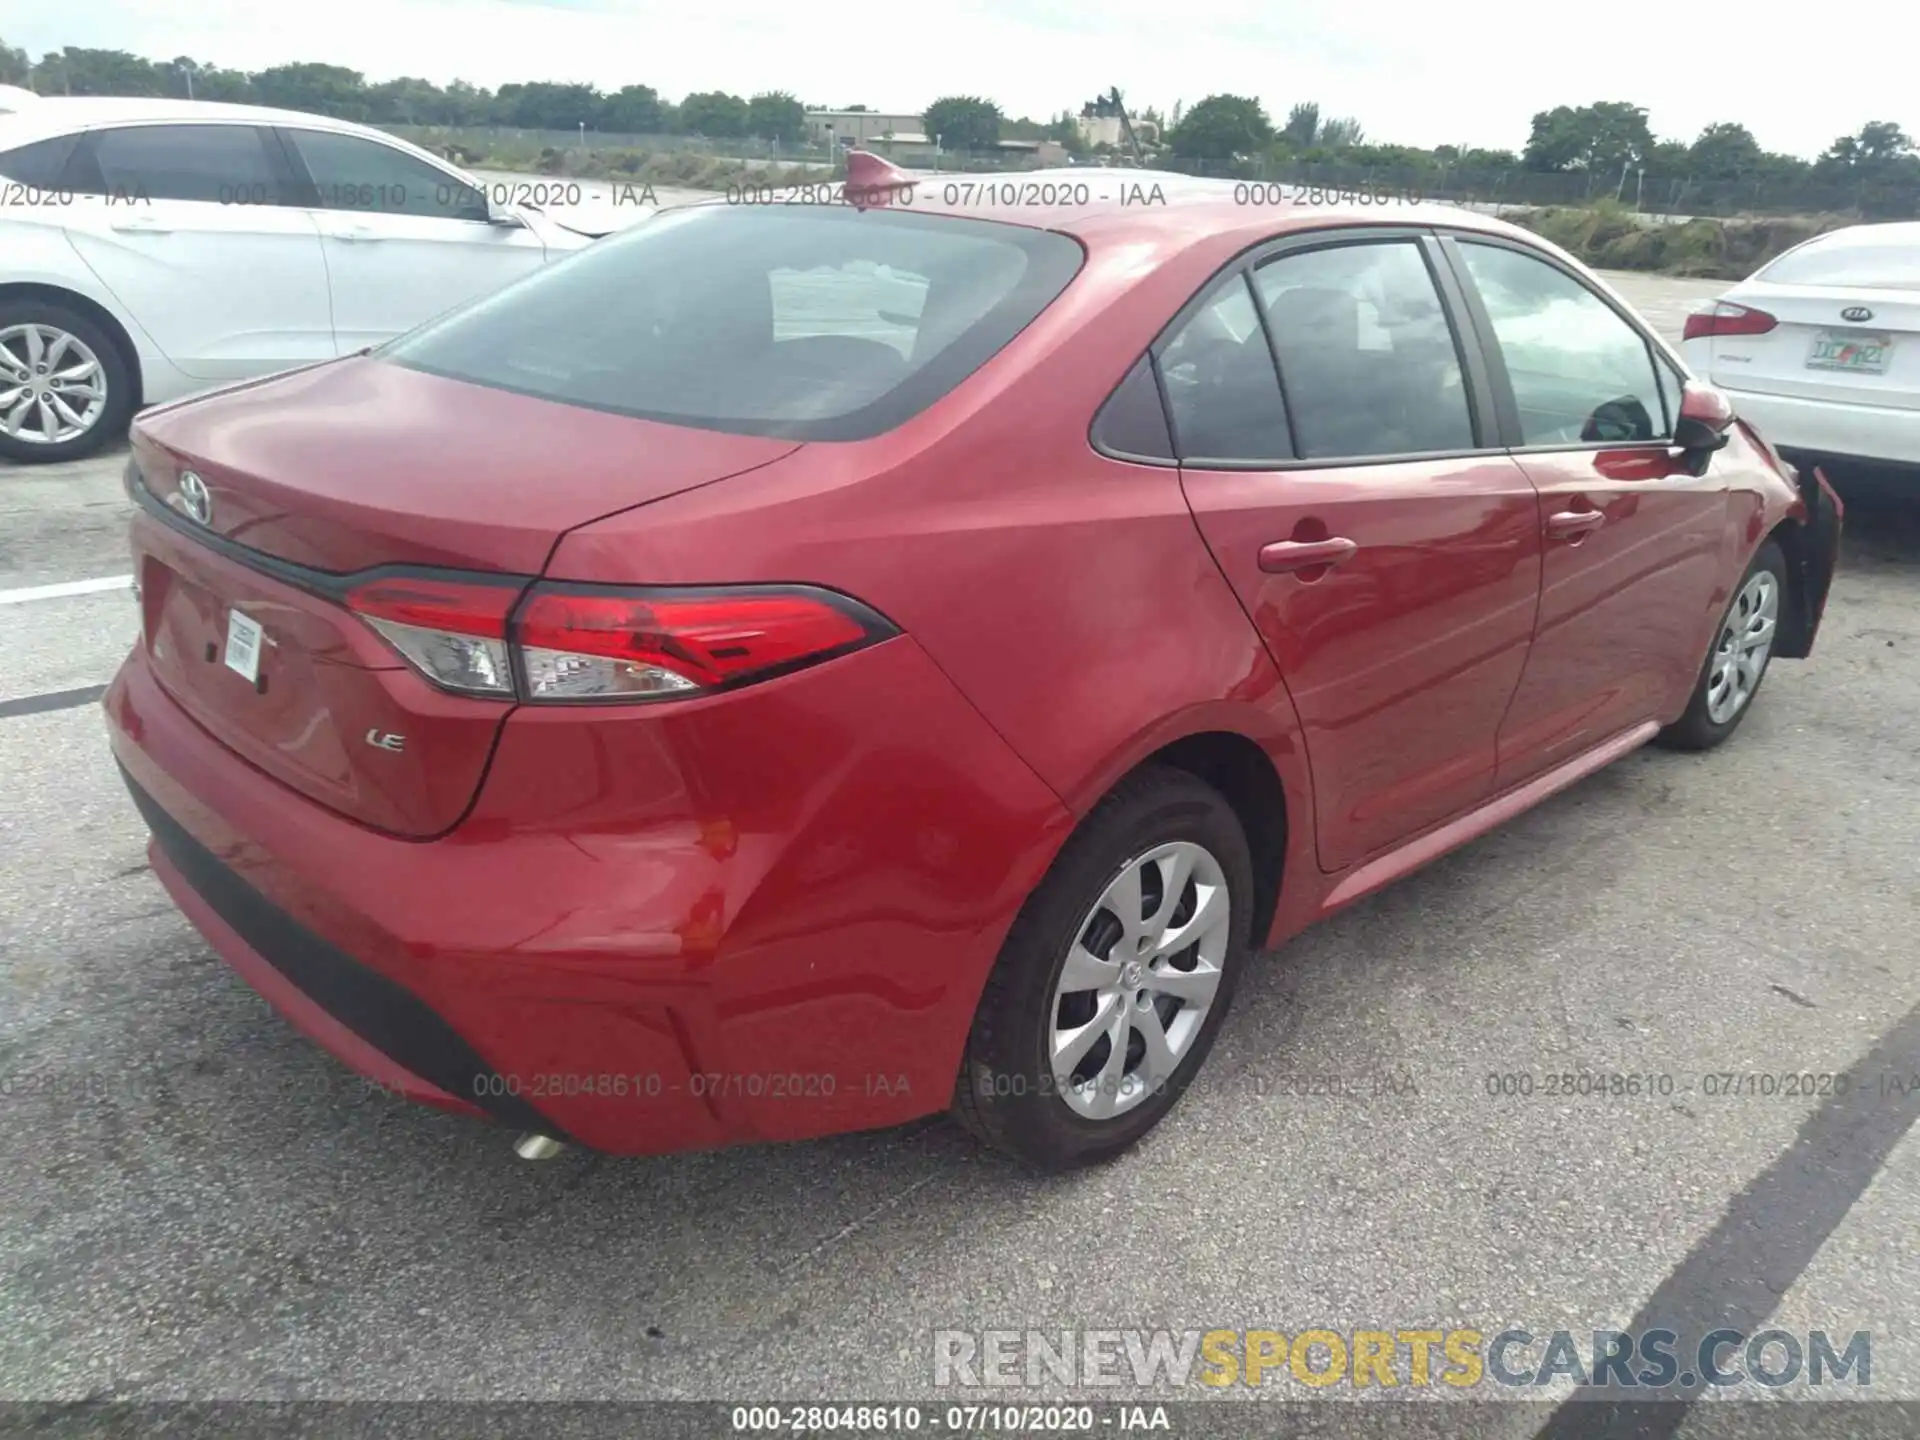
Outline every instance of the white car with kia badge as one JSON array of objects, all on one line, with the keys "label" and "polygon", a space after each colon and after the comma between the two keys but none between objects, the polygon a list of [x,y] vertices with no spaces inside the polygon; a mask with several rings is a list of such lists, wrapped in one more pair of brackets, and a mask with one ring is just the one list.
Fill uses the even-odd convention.
[{"label": "white car with kia badge", "polygon": [[1851,226],[1816,237],[1781,255],[1686,320],[1682,352],[1695,373],[1730,394],[1738,412],[1791,460],[1823,462],[1832,471],[1920,467],[1920,221]]}]

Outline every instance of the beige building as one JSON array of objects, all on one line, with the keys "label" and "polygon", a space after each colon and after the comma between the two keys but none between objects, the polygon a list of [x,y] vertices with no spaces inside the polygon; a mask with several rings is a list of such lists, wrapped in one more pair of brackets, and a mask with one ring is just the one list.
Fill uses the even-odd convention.
[{"label": "beige building", "polygon": [[[1080,116],[1074,121],[1084,143],[1090,147],[1104,145],[1123,150],[1127,145],[1125,130],[1118,116]],[[1154,122],[1133,118],[1132,124],[1135,135],[1143,146],[1158,144],[1161,138],[1158,126]]]},{"label": "beige building", "polygon": [[805,116],[805,128],[809,140],[816,144],[851,142],[857,144],[889,137],[902,138],[920,133],[924,125],[920,115],[887,114],[867,111],[823,111],[808,111]]},{"label": "beige building", "polygon": [[[902,164],[924,164],[934,162],[940,153],[931,136],[915,131],[865,141],[862,146]],[[1008,164],[1019,165],[1059,166],[1066,164],[1067,154],[1064,146],[1052,140],[1004,140],[999,142],[997,148]]]}]

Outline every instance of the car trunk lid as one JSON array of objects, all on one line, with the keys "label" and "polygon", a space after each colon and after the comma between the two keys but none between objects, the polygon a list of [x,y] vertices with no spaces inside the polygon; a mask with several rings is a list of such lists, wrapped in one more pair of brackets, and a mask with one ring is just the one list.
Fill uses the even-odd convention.
[{"label": "car trunk lid", "polygon": [[192,469],[207,487],[212,509],[208,530],[268,557],[339,574],[395,562],[536,574],[559,535],[574,526],[765,464],[797,448],[796,442],[666,425],[456,381],[369,357],[354,356],[143,414],[140,460],[149,488],[167,500],[183,470]]},{"label": "car trunk lid", "polygon": [[1726,297],[1730,302],[1774,316],[1776,325],[1762,334],[1717,334],[1712,341],[1710,372],[1713,383],[1738,391],[1902,409],[1920,409],[1920,292],[1747,284]]},{"label": "car trunk lid", "polygon": [[450,569],[500,589],[504,607],[541,571],[560,536],[579,525],[773,461],[797,448],[795,442],[701,431],[593,412],[435,377],[359,358],[149,413],[137,423],[128,483],[139,504],[132,535],[145,655],[162,685],[202,727],[250,764],[332,810],[390,833],[422,839],[446,832],[471,805],[511,700],[452,694],[429,683],[348,606],[352,590],[370,576]]}]

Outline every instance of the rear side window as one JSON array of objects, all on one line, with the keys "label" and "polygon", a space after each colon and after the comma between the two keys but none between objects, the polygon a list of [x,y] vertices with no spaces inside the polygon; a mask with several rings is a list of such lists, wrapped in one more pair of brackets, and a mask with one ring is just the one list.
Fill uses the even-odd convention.
[{"label": "rear side window", "polygon": [[1097,451],[1115,458],[1151,462],[1172,461],[1176,455],[1151,356],[1143,354],[1098,412],[1089,435]]},{"label": "rear side window", "polygon": [[1920,289],[1920,226],[1888,225],[1863,227],[1819,237],[1771,262],[1753,277],[1771,283],[1821,286]]},{"label": "rear side window", "polygon": [[43,190],[57,190],[67,161],[77,140],[77,136],[67,135],[35,142],[0,153],[0,176],[15,183]]},{"label": "rear side window", "polygon": [[1292,457],[1285,410],[1273,358],[1245,275],[1237,273],[1224,280],[1165,344],[1158,358],[1179,459],[1202,466],[1209,461],[1281,461]]},{"label": "rear side window", "polygon": [[1460,451],[1474,447],[1473,426],[1457,347],[1436,286],[1418,246],[1412,240],[1339,245],[1285,255],[1261,266],[1254,274],[1278,356],[1300,458],[1333,459]]},{"label": "rear side window", "polygon": [[88,134],[65,178],[66,185],[81,192],[134,199],[197,201],[225,204],[282,204],[280,181],[257,128],[247,125],[152,125],[102,130]]},{"label": "rear side window", "polygon": [[923,410],[980,366],[1052,303],[1077,271],[1083,254],[1076,242],[1060,234],[969,219],[837,207],[771,209],[705,204],[662,213],[391,343],[379,353],[392,361],[433,374],[551,400],[701,428],[804,440],[853,440],[880,434]]},{"label": "rear side window", "polygon": [[1598,295],[1557,267],[1513,249],[1463,241],[1459,251],[1487,310],[1518,407],[1522,443],[1531,446],[1650,442],[1671,434],[1650,347],[1644,337]]}]

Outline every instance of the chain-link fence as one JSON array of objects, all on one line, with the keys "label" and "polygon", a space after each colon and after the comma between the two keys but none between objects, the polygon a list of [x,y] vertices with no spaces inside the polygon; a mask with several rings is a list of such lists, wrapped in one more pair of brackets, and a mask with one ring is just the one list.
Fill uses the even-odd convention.
[{"label": "chain-link fence", "polygon": [[1283,162],[1260,158],[1229,162],[1206,162],[1164,157],[1151,162],[1156,166],[1181,172],[1391,196],[1413,195],[1441,201],[1507,207],[1580,206],[1610,199],[1649,215],[1672,217],[1703,216],[1840,214],[1875,219],[1920,219],[1920,186],[1896,181],[1834,183],[1812,180],[1743,180],[1699,179],[1688,176],[1649,176],[1633,170],[1598,173],[1460,169],[1438,166],[1428,169]]},{"label": "chain-link fence", "polygon": [[584,127],[572,131],[541,129],[388,125],[382,129],[437,153],[464,155],[474,162],[537,158],[545,153],[629,151],[653,154],[696,154],[755,163],[778,162],[826,164],[831,158],[825,146],[772,141],[751,137],[713,138],[682,134],[606,132]]},{"label": "chain-link fence", "polygon": [[[1701,179],[1685,176],[1649,176],[1639,171],[1565,172],[1311,164],[1256,157],[1226,161],[1192,160],[1163,153],[1147,158],[1151,169],[1395,198],[1409,196],[1495,208],[1585,205],[1609,199],[1656,218],[1812,215],[1839,215],[1875,219],[1920,219],[1920,186],[1901,182]],[[716,138],[679,134],[625,134],[579,128],[574,131],[493,127],[394,126],[385,129],[467,165],[564,169],[569,154],[619,152],[653,155],[699,155],[754,164],[836,164],[842,152],[819,144],[786,143],[749,137]],[[1029,152],[973,152],[900,146],[890,150],[899,163],[913,169],[946,172],[1019,170],[1040,163]],[[1131,164],[1130,157],[1073,158],[1075,164]]]}]

